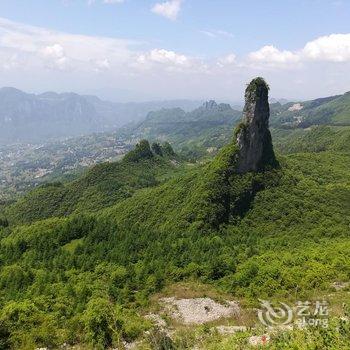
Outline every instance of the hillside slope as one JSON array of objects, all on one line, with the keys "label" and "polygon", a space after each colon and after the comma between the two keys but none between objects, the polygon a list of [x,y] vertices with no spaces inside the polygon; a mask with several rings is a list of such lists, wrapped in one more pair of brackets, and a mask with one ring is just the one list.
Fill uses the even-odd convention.
[{"label": "hillside slope", "polygon": [[[271,116],[271,125],[276,149],[281,152],[289,152],[288,148],[296,152],[305,150],[312,151],[330,149],[330,143],[334,144],[334,149],[340,150],[347,147],[347,131],[350,124],[350,93],[303,102],[290,102],[285,104],[275,103],[270,104]],[[168,140],[185,155],[193,159],[210,156],[217,153],[217,150],[229,142],[232,135],[230,128],[236,125],[242,113],[231,109],[228,105],[222,104],[218,105],[213,101],[209,101],[200,108],[187,113],[180,109],[165,109],[155,112],[151,112],[144,121],[140,123],[134,128],[126,131],[122,136],[130,137]],[[326,125],[333,128],[323,129],[314,129],[319,125]],[[300,147],[295,147],[297,142]],[[308,127],[314,127],[310,131]]]},{"label": "hillside slope", "polygon": [[272,111],[271,118],[271,122],[273,126],[294,127],[308,127],[312,125],[333,125],[346,126],[350,125],[350,91],[342,95],[333,96],[309,101],[288,103],[284,105],[277,103],[271,106]]},{"label": "hillside slope", "polygon": [[4,214],[11,224],[30,222],[55,216],[65,216],[73,213],[97,211],[101,209],[112,205],[123,199],[132,196],[135,191],[141,188],[154,186],[158,184],[165,178],[171,174],[183,170],[179,163],[171,161],[178,159],[175,154],[160,156],[152,153],[147,142],[147,146],[151,156],[130,161],[125,160],[119,162],[98,164],[89,170],[75,181],[64,184],[60,183],[50,183],[43,185],[24,196],[12,205],[5,209]]},{"label": "hillside slope", "polygon": [[[185,280],[199,280],[223,290],[236,297],[252,300],[257,298],[288,297],[298,291],[297,298],[309,300],[315,291],[328,293],[331,283],[350,280],[350,268],[348,260],[343,258],[350,254],[350,243],[348,238],[350,185],[350,154],[323,153],[288,156],[281,161],[282,169],[277,182],[259,191],[253,198],[249,198],[249,209],[218,229],[199,230],[200,226],[177,225],[177,218],[187,218],[185,214],[198,213],[195,206],[185,206],[179,215],[176,211],[183,202],[195,204],[202,196],[198,187],[184,187],[186,180],[175,180],[154,189],[144,190],[114,207],[92,215],[77,215],[66,218],[42,221],[26,226],[1,229],[0,252],[1,328],[3,333],[2,341],[7,341],[12,348],[23,349],[30,344],[37,346],[57,346],[63,342],[85,344],[101,349],[120,341],[112,335],[116,332],[124,340],[143,339],[144,332],[152,326],[136,310],[147,309],[151,295],[172,283]],[[221,209],[211,202],[203,202],[216,214]],[[209,169],[200,169],[202,179],[210,176]],[[232,188],[242,188],[237,179]],[[270,178],[271,173],[264,173],[264,177]]]},{"label": "hillside slope", "polygon": [[[7,349],[34,349],[40,347],[58,348],[63,344],[98,349],[123,348],[131,344],[138,349],[251,349],[250,337],[268,332],[253,315],[251,307],[257,308],[259,299],[291,301],[328,299],[332,294],[338,301],[334,308],[339,317],[330,316],[328,328],[273,329],[268,349],[306,349],[315,348],[345,350],[349,349],[350,329],[347,319],[350,302],[347,291],[337,294],[333,284],[346,286],[350,281],[350,242],[349,238],[350,212],[350,149],[339,152],[334,150],[293,154],[279,157],[279,163],[269,162],[253,171],[238,172],[238,164],[245,153],[259,154],[262,146],[270,151],[268,128],[267,84],[261,79],[253,81],[254,92],[248,88],[243,120],[227,144],[212,161],[149,188],[136,189],[132,197],[118,199],[114,205],[94,212],[85,209],[68,216],[36,221],[29,224],[6,223],[0,219],[0,347]],[[182,290],[178,293],[200,294],[205,297],[214,289],[220,298],[223,292],[241,301],[242,317],[221,320],[195,328],[175,321],[163,333],[151,316],[161,308],[159,292],[179,282],[189,282],[192,289],[203,283],[201,290]],[[111,183],[122,175],[124,188],[129,186],[133,179],[144,179],[144,163],[154,169],[145,174],[153,179],[159,174],[154,162],[162,162],[158,146],[149,147],[144,140],[126,158],[125,162],[93,169],[84,182],[97,187]],[[217,325],[234,325],[248,321],[245,332],[219,335]],[[249,164],[260,164],[265,152],[260,152],[260,158]],[[168,315],[164,320],[167,328],[170,321]],[[244,307],[250,312],[246,321]],[[119,190],[112,189],[111,193],[117,195]]]},{"label": "hillside slope", "polygon": [[278,129],[273,129],[273,136],[275,148],[282,153],[314,152],[331,151],[331,150],[339,152],[348,152],[350,143],[350,127],[336,127],[323,125],[325,126],[318,126],[305,129],[296,129],[292,130]]},{"label": "hillside slope", "polygon": [[[219,135],[231,130],[241,117],[242,112],[234,110],[227,104],[218,104],[214,101],[208,101],[198,108],[190,112],[186,112],[180,108],[168,109],[163,109],[159,111],[149,113],[145,120],[141,122],[134,128],[127,132],[139,138],[144,138],[152,140],[166,140],[172,142],[175,146],[180,147],[186,146],[189,142],[192,144],[203,144],[214,136],[219,139]],[[220,146],[225,145],[223,141]]]}]

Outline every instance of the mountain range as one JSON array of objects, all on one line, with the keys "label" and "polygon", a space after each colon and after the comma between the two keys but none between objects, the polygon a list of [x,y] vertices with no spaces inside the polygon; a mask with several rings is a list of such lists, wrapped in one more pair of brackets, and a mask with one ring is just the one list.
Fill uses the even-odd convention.
[{"label": "mountain range", "polygon": [[29,94],[14,88],[5,87],[0,90],[0,144],[41,142],[50,140],[87,134],[95,132],[109,131],[128,123],[138,121],[144,118],[150,111],[162,108],[171,108],[178,105],[186,110],[194,109],[200,102],[183,100],[136,103],[115,103],[102,100],[95,96],[80,95],[73,93],[62,93],[48,92],[41,94]]},{"label": "mountain range", "polygon": [[276,127],[293,128],[297,127],[302,128],[306,128],[313,125],[327,125],[350,126],[350,92],[346,92],[345,94],[332,96],[308,101],[290,102],[283,104],[279,102],[271,104],[271,125]]},{"label": "mountain range", "polygon": [[[85,135],[97,132],[112,131],[125,126],[122,133],[138,138],[161,139],[167,139],[181,146],[186,145],[188,140],[211,147],[210,139],[218,139],[216,143],[221,146],[226,142],[227,136],[223,142],[222,136],[228,130],[227,125],[233,126],[241,116],[241,111],[223,103],[219,104],[214,101],[208,101],[198,108],[202,102],[186,100],[162,101],[135,103],[119,103],[104,101],[95,96],[72,93],[63,93],[47,92],[40,94],[29,94],[14,88],[5,87],[0,90],[0,145],[16,143],[39,143],[57,139]],[[284,99],[280,100],[270,99],[271,118],[270,122],[272,127],[293,129],[298,128],[305,128],[315,125],[334,125],[343,126],[350,125],[350,93],[307,101],[289,102]]]},{"label": "mountain range", "polygon": [[[219,104],[212,100],[206,102],[200,107],[188,112],[180,108],[164,109],[157,111],[150,112],[144,120],[126,130],[128,134],[140,139],[145,138],[152,140],[166,140],[176,144],[177,146],[181,146],[189,140],[204,139],[211,139],[216,134],[220,134],[222,130],[231,129],[240,118],[243,112],[234,109],[228,104],[221,103]],[[210,132],[210,137],[206,134]]]},{"label": "mountain range", "polygon": [[[232,138],[232,129],[238,122],[242,114],[241,110],[235,110],[227,104],[219,104],[214,101],[208,101],[198,108],[190,112],[186,112],[180,108],[163,109],[149,113],[145,119],[124,129],[119,135],[131,140],[146,138],[157,141],[169,141],[177,149],[182,151],[186,155],[192,158],[196,158],[215,153]],[[272,128],[272,133],[277,149],[286,153],[305,150],[320,151],[331,148],[345,149],[349,135],[350,117],[350,92],[345,94],[307,101],[290,102],[283,100],[274,103],[270,98],[270,109],[271,113],[270,124]]]}]

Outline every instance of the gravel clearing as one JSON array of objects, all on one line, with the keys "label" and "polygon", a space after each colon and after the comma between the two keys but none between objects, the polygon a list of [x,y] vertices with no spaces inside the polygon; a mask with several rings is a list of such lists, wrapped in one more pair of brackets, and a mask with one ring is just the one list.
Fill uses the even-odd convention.
[{"label": "gravel clearing", "polygon": [[219,333],[219,334],[226,335],[234,334],[238,332],[244,332],[248,330],[248,328],[244,326],[217,326],[216,328]]},{"label": "gravel clearing", "polygon": [[166,305],[171,317],[184,324],[202,324],[220,319],[221,318],[226,318],[239,315],[240,309],[237,302],[227,301],[225,306],[219,303],[210,298],[179,299],[172,297],[170,298],[164,298],[159,301],[163,302]]}]

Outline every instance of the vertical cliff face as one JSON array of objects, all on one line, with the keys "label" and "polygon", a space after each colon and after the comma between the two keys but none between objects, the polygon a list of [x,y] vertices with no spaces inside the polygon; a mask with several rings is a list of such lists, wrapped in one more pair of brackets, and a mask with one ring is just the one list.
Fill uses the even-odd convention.
[{"label": "vertical cliff face", "polygon": [[255,78],[248,85],[245,92],[245,106],[243,112],[243,119],[236,130],[237,143],[239,148],[239,152],[237,170],[238,173],[245,173],[251,171],[257,172],[263,170],[268,167],[277,167],[277,163],[273,149],[271,135],[269,129],[269,119],[270,113],[269,109],[268,94],[269,88],[263,78]]}]

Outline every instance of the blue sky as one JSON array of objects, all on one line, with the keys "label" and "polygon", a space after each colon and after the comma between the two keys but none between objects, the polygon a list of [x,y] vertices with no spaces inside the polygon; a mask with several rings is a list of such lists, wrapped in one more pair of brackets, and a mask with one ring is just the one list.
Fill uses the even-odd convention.
[{"label": "blue sky", "polygon": [[116,100],[133,100],[191,98],[214,98],[226,100],[240,100],[246,81],[257,75],[263,75],[269,80],[274,96],[301,99],[340,93],[350,90],[349,68],[350,58],[350,0],[271,0],[267,1],[203,0],[32,0],[1,0],[0,5],[0,66],[1,74],[0,85],[11,85],[30,91],[56,90],[61,91],[72,90],[83,93],[94,93]]}]

